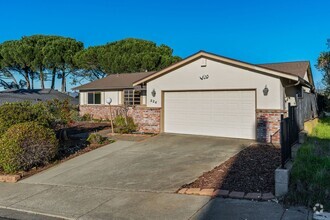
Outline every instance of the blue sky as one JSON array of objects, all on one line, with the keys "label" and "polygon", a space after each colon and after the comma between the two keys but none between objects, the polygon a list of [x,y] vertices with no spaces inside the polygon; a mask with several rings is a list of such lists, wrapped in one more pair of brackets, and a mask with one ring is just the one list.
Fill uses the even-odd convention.
[{"label": "blue sky", "polygon": [[18,39],[22,36],[37,34],[51,34],[72,37],[84,42],[85,46],[98,45],[117,40],[130,37],[146,39],[161,44],[166,44],[173,48],[175,54],[184,57],[188,56],[200,50],[204,50],[251,63],[261,63],[304,60],[308,60],[312,63],[315,82],[321,81],[322,74],[314,68],[319,53],[327,49],[326,41],[330,36],[330,1],[326,0],[311,1],[301,0],[283,0],[261,1],[253,0],[247,1],[239,0],[225,1],[217,0],[191,1],[168,0],[164,1],[128,0],[95,0],[91,1],[65,0],[48,1],[42,0],[1,0],[0,25],[0,42],[13,39]]}]

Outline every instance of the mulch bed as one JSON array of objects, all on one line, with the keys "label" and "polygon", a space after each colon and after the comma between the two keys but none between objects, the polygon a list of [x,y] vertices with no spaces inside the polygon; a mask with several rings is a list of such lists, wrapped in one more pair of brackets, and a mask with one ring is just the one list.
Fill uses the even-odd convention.
[{"label": "mulch bed", "polygon": [[209,188],[243,192],[247,193],[252,192],[274,192],[275,189],[274,180],[275,169],[280,165],[280,149],[278,146],[263,144],[255,144],[246,148],[225,162],[210,171],[206,172],[195,181],[189,184],[182,186],[182,188],[198,188],[205,189]]}]

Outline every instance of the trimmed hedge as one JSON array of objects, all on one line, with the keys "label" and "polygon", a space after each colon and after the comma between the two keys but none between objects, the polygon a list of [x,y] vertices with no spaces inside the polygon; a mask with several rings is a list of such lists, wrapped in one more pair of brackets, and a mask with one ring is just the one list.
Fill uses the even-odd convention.
[{"label": "trimmed hedge", "polygon": [[9,128],[3,135],[0,140],[0,168],[6,173],[13,173],[22,170],[28,170],[36,166],[44,165],[51,161],[56,155],[58,150],[58,141],[55,134],[53,130],[42,126],[35,122],[27,122],[23,123],[17,124]]}]

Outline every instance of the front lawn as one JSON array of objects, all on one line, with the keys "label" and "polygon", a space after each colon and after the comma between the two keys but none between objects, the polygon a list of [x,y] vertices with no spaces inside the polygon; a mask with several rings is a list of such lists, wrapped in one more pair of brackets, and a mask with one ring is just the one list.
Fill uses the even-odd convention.
[{"label": "front lawn", "polygon": [[288,203],[293,204],[305,205],[312,208],[317,203],[323,204],[326,210],[330,210],[330,118],[320,119],[319,124],[313,129],[312,134],[308,136],[307,140],[299,150],[296,158],[294,162],[291,177],[290,191],[286,199]]}]

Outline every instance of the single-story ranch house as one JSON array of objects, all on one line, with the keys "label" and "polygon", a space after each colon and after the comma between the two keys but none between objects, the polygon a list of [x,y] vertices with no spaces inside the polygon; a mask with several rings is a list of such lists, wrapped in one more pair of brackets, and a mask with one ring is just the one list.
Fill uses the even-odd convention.
[{"label": "single-story ranch house", "polygon": [[266,142],[279,142],[280,117],[287,112],[288,104],[295,105],[297,95],[305,92],[314,93],[314,84],[309,61],[262,64],[257,65],[244,62],[201,51],[177,63],[157,72],[149,72],[112,75],[76,88],[80,93],[80,115],[90,114],[95,118],[109,119],[109,108],[105,100],[110,97],[112,98],[112,108],[114,113],[124,105],[129,106],[128,115],[132,117],[139,127],[139,132],[157,133],[162,132],[226,137],[250,139]]}]

